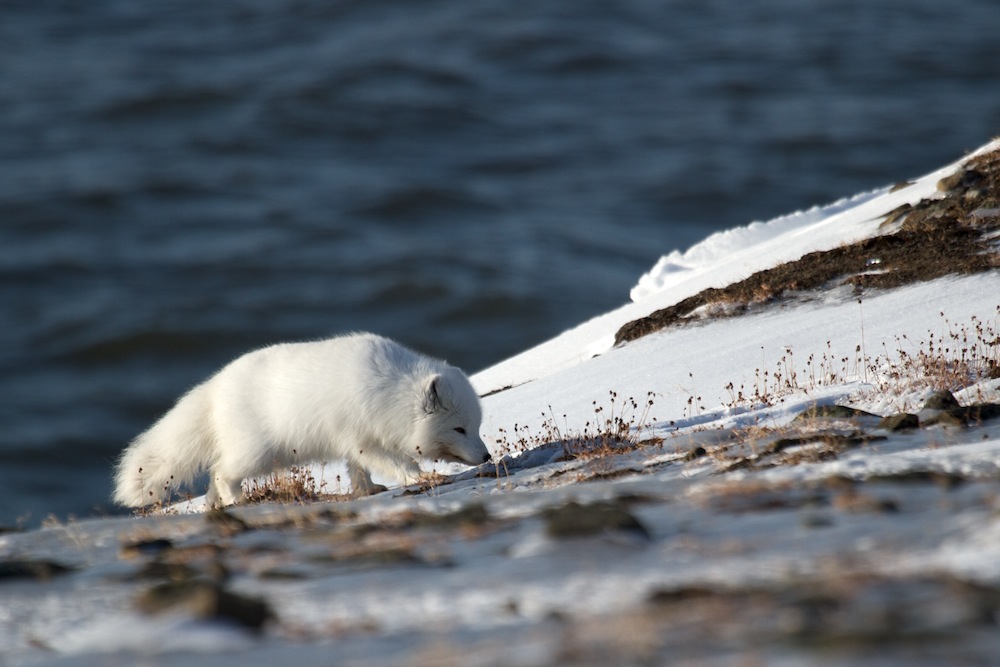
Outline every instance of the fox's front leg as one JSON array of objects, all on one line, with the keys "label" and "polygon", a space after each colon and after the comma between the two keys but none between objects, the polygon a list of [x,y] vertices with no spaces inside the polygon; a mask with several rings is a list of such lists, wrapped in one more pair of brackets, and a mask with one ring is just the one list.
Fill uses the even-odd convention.
[{"label": "fox's front leg", "polygon": [[399,482],[401,486],[411,486],[420,482],[424,474],[419,465],[416,461],[410,460],[400,461],[398,460],[394,462],[392,473]]},{"label": "fox's front leg", "polygon": [[[410,459],[381,457],[383,458],[367,457],[366,462],[371,464],[371,468],[376,472],[393,480],[403,486],[410,486],[420,482],[422,474],[419,464],[414,460]],[[370,495],[387,490],[385,486],[373,482],[369,472],[369,468],[355,461],[347,461],[347,467],[351,482],[353,493],[360,495]]]},{"label": "fox's front leg", "polygon": [[374,483],[369,473],[365,468],[354,462],[349,461],[347,464],[347,469],[351,485],[351,490],[352,494],[357,496],[372,495],[386,491],[388,487]]},{"label": "fox's front leg", "polygon": [[212,476],[206,496],[206,505],[210,508],[219,508],[243,502],[245,498],[242,488],[242,480],[235,478],[226,478],[222,475],[213,471]]}]

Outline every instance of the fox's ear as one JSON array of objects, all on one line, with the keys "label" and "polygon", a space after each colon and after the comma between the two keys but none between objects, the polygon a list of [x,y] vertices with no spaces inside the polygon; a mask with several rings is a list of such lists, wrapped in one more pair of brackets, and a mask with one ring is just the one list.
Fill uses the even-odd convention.
[{"label": "fox's ear", "polygon": [[441,374],[434,374],[426,383],[425,388],[423,406],[424,411],[429,415],[444,409],[444,405],[442,401],[440,392],[441,378]]}]

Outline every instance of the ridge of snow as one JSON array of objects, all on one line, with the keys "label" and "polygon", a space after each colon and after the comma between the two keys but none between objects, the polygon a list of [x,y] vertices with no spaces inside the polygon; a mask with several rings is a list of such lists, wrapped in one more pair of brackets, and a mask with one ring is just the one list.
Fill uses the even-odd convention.
[{"label": "ridge of snow", "polygon": [[1000,148],[1000,139],[990,142],[949,165],[933,171],[894,191],[889,187],[843,199],[835,203],[714,234],[683,253],[675,251],[661,258],[653,268],[642,277],[632,291],[633,302],[589,320],[551,339],[473,375],[471,381],[479,394],[486,394],[548,376],[602,354],[613,348],[615,334],[622,325],[650,314],[711,287],[724,287],[757,272],[801,257],[810,252],[830,249],[878,234],[881,218],[903,204],[914,204],[923,199],[937,197],[937,182],[976,155]]}]

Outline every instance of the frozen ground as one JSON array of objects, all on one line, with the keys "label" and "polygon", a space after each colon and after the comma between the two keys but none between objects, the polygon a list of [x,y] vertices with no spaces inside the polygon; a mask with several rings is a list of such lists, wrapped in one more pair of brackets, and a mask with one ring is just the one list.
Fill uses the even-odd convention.
[{"label": "frozen ground", "polygon": [[[959,167],[952,164],[901,189],[877,191],[815,210],[713,236],[684,254],[671,253],[638,282],[631,303],[473,377],[485,400],[483,434],[500,463],[475,469],[449,468],[420,488],[400,489],[353,501],[254,505],[228,511],[82,521],[0,536],[0,665],[229,664],[545,665],[572,664],[993,664],[1000,651],[1000,421],[1000,382],[987,372],[1000,356],[1000,272],[995,270],[860,294],[838,285],[735,317],[705,319],[611,347],[620,326],[712,286],[721,287],[776,264],[877,234],[884,215],[901,205],[939,196],[936,183]],[[965,409],[924,405],[945,384]],[[913,413],[920,426],[898,430],[881,417]],[[825,412],[837,404],[865,412]]]}]

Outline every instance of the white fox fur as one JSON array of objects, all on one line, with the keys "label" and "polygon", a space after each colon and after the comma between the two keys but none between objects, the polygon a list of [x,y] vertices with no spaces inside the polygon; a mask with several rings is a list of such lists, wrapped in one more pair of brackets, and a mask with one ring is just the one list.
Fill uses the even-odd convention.
[{"label": "white fox fur", "polygon": [[479,435],[481,408],[476,394],[464,373],[451,365],[416,353],[388,339],[370,334],[354,334],[316,342],[273,345],[241,356],[183,396],[171,410],[127,447],[116,466],[114,500],[121,505],[140,507],[163,499],[206,469],[211,477],[206,501],[213,506],[233,504],[243,499],[242,480],[296,464],[346,459],[354,493],[374,491],[370,471],[408,485],[419,478],[419,458],[479,465],[491,457]]}]

